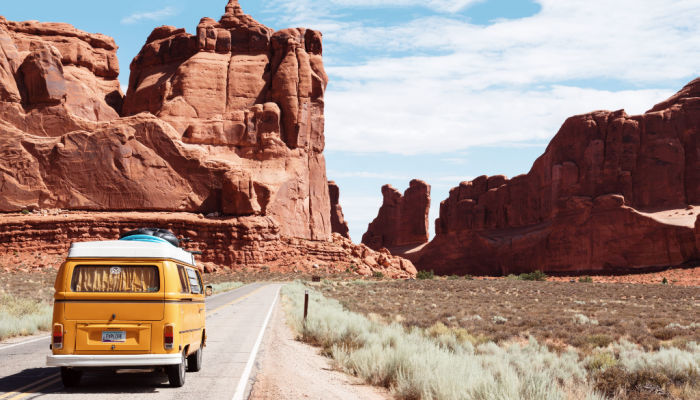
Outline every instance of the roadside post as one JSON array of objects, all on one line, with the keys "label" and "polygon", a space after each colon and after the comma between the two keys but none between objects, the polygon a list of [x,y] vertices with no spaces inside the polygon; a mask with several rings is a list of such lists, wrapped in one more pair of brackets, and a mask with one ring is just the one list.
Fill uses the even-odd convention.
[{"label": "roadside post", "polygon": [[309,291],[307,290],[305,291],[304,304],[304,312],[303,317],[304,325],[306,325],[307,318],[308,312],[309,295]]}]

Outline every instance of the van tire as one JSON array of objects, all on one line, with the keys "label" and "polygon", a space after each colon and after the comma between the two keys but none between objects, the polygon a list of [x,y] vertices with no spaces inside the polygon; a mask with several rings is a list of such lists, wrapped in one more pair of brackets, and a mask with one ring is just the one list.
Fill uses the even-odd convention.
[{"label": "van tire", "polygon": [[182,354],[181,359],[181,363],[175,365],[171,365],[166,367],[166,371],[169,381],[171,387],[180,387],[184,386],[185,382],[186,368],[186,364],[187,360],[185,350]]},{"label": "van tire", "polygon": [[203,350],[200,345],[200,348],[194,353],[187,357],[187,372],[199,372],[202,367]]},{"label": "van tire", "polygon": [[61,367],[61,377],[63,385],[67,388],[74,387],[78,386],[80,382],[83,372],[66,367]]}]

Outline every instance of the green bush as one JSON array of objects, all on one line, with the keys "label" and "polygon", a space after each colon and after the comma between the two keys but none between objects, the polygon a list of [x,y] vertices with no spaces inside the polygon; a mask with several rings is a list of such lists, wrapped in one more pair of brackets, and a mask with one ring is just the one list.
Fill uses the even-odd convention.
[{"label": "green bush", "polygon": [[384,278],[384,274],[380,271],[374,271],[373,273],[373,277],[378,279],[382,279]]},{"label": "green bush", "polygon": [[579,277],[578,281],[582,283],[592,283],[593,281],[593,279],[589,276],[582,276],[584,277]]},{"label": "green bush", "polygon": [[669,283],[666,277],[665,276],[662,280],[662,284],[667,285]]},{"label": "green bush", "polygon": [[448,280],[457,280],[461,278],[457,275],[454,274],[447,277]]},{"label": "green bush", "polygon": [[464,279],[467,280],[474,280],[473,276],[468,274],[464,276]]},{"label": "green bush", "polygon": [[418,279],[424,280],[429,279],[434,279],[434,271],[432,270],[428,271],[422,270],[420,272],[419,270],[416,276],[417,278]]},{"label": "green bush", "polygon": [[547,275],[541,271],[539,270],[538,270],[533,272],[520,274],[518,278],[519,279],[525,281],[546,281],[547,279]]}]

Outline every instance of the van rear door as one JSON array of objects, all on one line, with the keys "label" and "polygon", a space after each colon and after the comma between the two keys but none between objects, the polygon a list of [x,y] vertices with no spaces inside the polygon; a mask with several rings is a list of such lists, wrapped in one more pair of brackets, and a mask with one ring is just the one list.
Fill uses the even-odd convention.
[{"label": "van rear door", "polygon": [[161,321],[164,317],[164,292],[162,288],[162,273],[159,265],[91,264],[78,264],[73,269],[70,285],[70,290],[62,300],[56,300],[64,303],[64,314],[66,319],[77,321],[76,330],[76,350],[81,351],[150,351],[151,335],[151,321]]}]

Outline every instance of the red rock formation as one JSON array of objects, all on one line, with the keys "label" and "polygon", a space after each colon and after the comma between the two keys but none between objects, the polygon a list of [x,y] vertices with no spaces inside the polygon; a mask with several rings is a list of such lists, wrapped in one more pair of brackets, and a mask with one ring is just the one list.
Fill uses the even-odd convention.
[{"label": "red rock formation", "polygon": [[349,228],[347,223],[344,219],[342,208],[339,202],[339,188],[334,181],[329,181],[328,183],[331,211],[331,221],[332,231],[341,235],[341,236],[349,239]]},{"label": "red rock formation", "polygon": [[389,185],[382,186],[383,203],[376,218],[369,224],[367,232],[363,235],[362,243],[373,249],[392,248],[404,246],[414,246],[427,243],[429,238],[428,219],[430,204],[430,186],[421,180],[412,180],[409,187],[402,196],[400,192]]},{"label": "red rock formation", "polygon": [[[331,239],[330,203],[325,172],[323,97],[327,80],[322,61],[321,33],[303,28],[274,32],[243,13],[236,1],[230,1],[220,22],[203,18],[195,36],[173,27],[157,27],[131,65],[130,85],[122,106],[115,44],[111,38],[81,32],[66,24],[27,22],[19,23],[0,20],[0,97],[8,102],[0,104],[0,211],[9,212],[29,208],[63,208],[77,210],[137,210],[203,212],[239,216],[273,216],[285,236],[322,240]],[[126,117],[117,118],[120,108]]]},{"label": "red rock formation", "polygon": [[415,267],[406,260],[377,253],[331,234],[331,215],[324,156],[324,94],[327,78],[323,68],[321,33],[301,28],[274,32],[243,13],[237,1],[231,0],[221,21],[202,19],[194,36],[173,27],[156,27],[131,65],[130,85],[125,99],[120,91],[115,43],[110,37],[82,32],[67,24],[7,21],[0,16],[0,212],[57,209],[74,210],[65,217],[6,216],[0,219],[0,253],[44,251],[62,254],[72,240],[114,239],[121,230],[146,225],[168,227],[195,237],[195,247],[205,251],[204,261],[225,267],[275,265],[281,268],[304,268],[323,263],[329,268],[349,268],[367,276],[380,269],[388,276],[405,277],[415,275]]},{"label": "red rock formation", "polygon": [[675,96],[642,115],[629,117],[624,111],[609,112],[601,111],[569,118],[528,174],[507,180],[503,177],[480,177],[451,190],[449,198],[441,203],[440,216],[436,223],[436,237],[414,260],[420,268],[446,273],[456,272],[494,274],[540,270],[548,272],[620,272],[651,267],[678,265],[700,259],[700,250],[693,238],[694,211],[686,211],[686,206],[700,203],[700,79],[696,79]]},{"label": "red rock formation", "polygon": [[19,263],[5,262],[16,256],[24,260],[28,268],[35,269],[48,267],[35,257],[38,253],[43,259],[62,260],[72,242],[95,240],[116,240],[120,234],[135,227],[154,226],[170,229],[179,236],[189,237],[192,241],[186,244],[188,251],[198,250],[204,253],[196,258],[207,272],[235,268],[268,268],[272,271],[287,272],[337,272],[352,271],[363,276],[371,276],[377,271],[389,278],[409,278],[415,276],[416,270],[410,261],[384,253],[373,251],[365,246],[359,246],[337,234],[333,234],[331,241],[313,241],[297,238],[286,238],[281,235],[278,223],[270,217],[206,218],[189,213],[117,213],[101,212],[81,213],[43,210],[44,213],[25,215],[18,214],[6,215],[0,220],[0,271],[16,268]]}]

